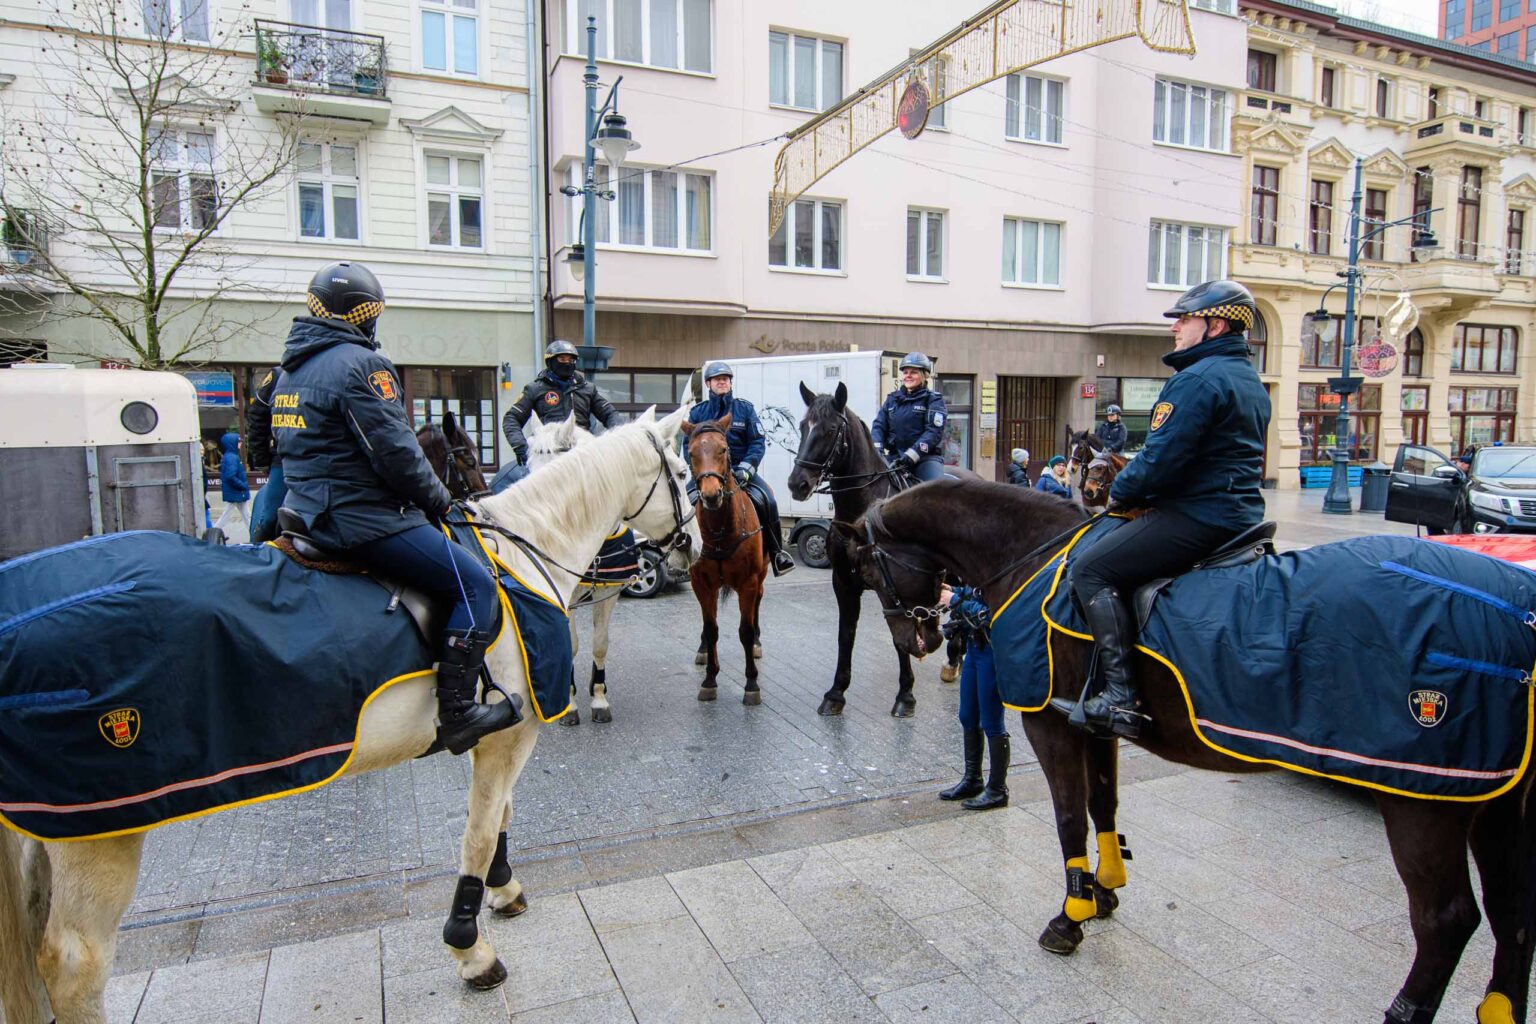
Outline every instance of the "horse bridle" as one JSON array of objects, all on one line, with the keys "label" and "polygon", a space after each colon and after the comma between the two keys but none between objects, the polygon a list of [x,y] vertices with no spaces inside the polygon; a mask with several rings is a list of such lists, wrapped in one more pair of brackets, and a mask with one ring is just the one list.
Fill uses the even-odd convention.
[{"label": "horse bridle", "polygon": [[675,526],[665,537],[652,540],[664,556],[675,550],[688,551],[691,547],[691,540],[686,531],[687,524],[696,516],[690,505],[686,514],[684,510],[685,502],[679,486],[670,473],[665,450],[655,433],[648,430],[647,435],[660,460],[659,471],[650,488],[635,511],[623,517],[623,522],[628,522],[641,513],[650,501],[662,479],[666,480],[673,511]]},{"label": "horse bridle", "polygon": [[[897,590],[889,569],[890,562],[921,576],[928,576],[941,586],[947,572],[941,568],[918,566],[882,549],[876,537],[876,530],[885,531],[878,505],[871,507],[865,517],[865,535],[885,593],[889,596],[895,607],[882,607],[882,612],[886,618],[902,617],[914,620],[919,626],[926,620],[940,616],[944,610],[940,605],[907,607]],[[919,632],[919,646],[923,643]]]},{"label": "horse bridle", "polygon": [[[869,473],[857,474],[840,474],[832,472],[834,465],[851,450],[849,435],[850,430],[846,410],[837,417],[838,430],[836,438],[826,458],[819,463],[796,456],[794,463],[797,467],[816,472],[819,478],[818,486],[811,493],[830,494],[863,489],[876,479],[885,478],[897,480],[899,486],[902,479],[901,471],[894,466]],[[834,481],[857,481],[846,486],[833,486]]]},{"label": "horse bridle", "polygon": [[[476,490],[471,487],[466,473],[459,465],[455,456],[466,453],[473,455],[474,451],[473,447],[467,444],[453,445],[446,431],[437,423],[430,424],[443,439],[445,454],[444,483],[452,496],[467,500],[474,500],[493,493],[488,489]],[[455,483],[462,488],[462,494],[453,495]]]},{"label": "horse bridle", "polygon": [[[729,473],[721,473],[717,471],[708,470],[701,473],[693,473],[693,479],[696,484],[706,479],[713,478],[719,480],[727,501],[733,499],[736,492],[734,477]],[[695,426],[689,436],[689,442],[690,448],[695,438],[709,434],[719,434],[724,441],[727,437],[726,432],[715,423],[707,421]]]}]

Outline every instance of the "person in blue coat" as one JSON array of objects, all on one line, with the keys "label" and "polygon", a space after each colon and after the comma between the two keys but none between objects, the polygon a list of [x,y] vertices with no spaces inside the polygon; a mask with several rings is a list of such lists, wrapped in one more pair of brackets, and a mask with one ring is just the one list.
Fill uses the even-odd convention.
[{"label": "person in blue coat", "polygon": [[1162,361],[1176,372],[1166,381],[1153,408],[1145,447],[1117,476],[1110,490],[1110,510],[1144,509],[1143,515],[1120,527],[1075,560],[1069,582],[1096,642],[1104,687],[1081,703],[1052,701],[1078,724],[1097,734],[1136,738],[1144,717],[1131,669],[1136,628],[1126,599],[1142,583],[1183,573],[1208,552],[1261,521],[1265,504],[1261,495],[1263,453],[1271,411],[1269,398],[1251,362],[1245,334],[1255,321],[1256,306],[1248,288],[1224,279],[1192,287],[1164,315],[1173,320],[1174,349]]},{"label": "person in blue coat", "polygon": [[[964,646],[964,659],[961,671],[958,714],[963,736],[964,773],[959,783],[939,793],[940,800],[957,801],[967,810],[985,810],[1008,805],[1007,775],[1011,759],[1011,741],[1004,722],[1004,709],[997,685],[994,657],[988,631],[990,614],[977,589],[965,587],[951,588],[946,584],[941,588],[939,605],[950,613],[942,631],[946,638],[960,638]],[[988,750],[989,773],[984,786],[980,772],[983,742]]]},{"label": "person in blue coat", "polygon": [[1071,500],[1073,493],[1067,473],[1067,461],[1062,455],[1054,455],[1048,461],[1046,469],[1040,476],[1035,485],[1036,490],[1066,499]]},{"label": "person in blue coat", "polygon": [[904,466],[920,481],[934,480],[943,476],[943,429],[948,415],[943,395],[927,386],[934,367],[932,361],[923,352],[911,352],[899,364],[902,386],[888,395],[871,425],[872,440],[892,464]]},{"label": "person in blue coat", "polygon": [[[689,410],[689,422],[696,423],[720,419],[728,413],[732,416],[727,438],[735,479],[748,493],[757,512],[774,576],[782,576],[793,570],[795,563],[784,547],[779,512],[773,490],[757,471],[766,452],[766,438],[753,403],[733,395],[734,371],[724,361],[711,361],[705,366],[704,377],[709,396]],[[690,481],[689,488],[690,498],[697,500],[696,486]]]},{"label": "person in blue coat", "polygon": [[385,298],[377,278],[362,264],[341,261],[322,268],[309,284],[307,303],[311,315],[295,318],[282,356],[282,372],[271,395],[273,435],[289,489],[283,506],[298,515],[316,544],[346,554],[398,581],[452,602],[437,662],[438,741],[453,754],[463,754],[486,735],[515,724],[520,719],[512,701],[482,704],[475,700],[485,656],[500,614],[497,585],[472,552],[450,541],[437,524],[451,512],[452,498],[422,453],[406,411],[398,370],[380,351],[375,335]]},{"label": "person in blue coat", "polygon": [[1095,428],[1095,435],[1106,451],[1113,453],[1123,453],[1127,440],[1127,429],[1121,418],[1121,407],[1117,404],[1111,404],[1106,410],[1106,420]]},{"label": "person in blue coat", "polygon": [[226,507],[214,526],[220,529],[232,514],[237,513],[248,528],[252,525],[249,506],[251,496],[246,473],[240,453],[241,442],[238,433],[228,432],[221,436],[222,453],[220,464],[221,495]]}]

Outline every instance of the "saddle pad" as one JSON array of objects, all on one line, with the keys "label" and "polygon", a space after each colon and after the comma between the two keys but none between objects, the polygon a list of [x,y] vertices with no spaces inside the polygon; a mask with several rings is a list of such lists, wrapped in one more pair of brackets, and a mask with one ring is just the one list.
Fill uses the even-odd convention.
[{"label": "saddle pad", "polygon": [[631,527],[623,526],[618,532],[606,538],[589,571],[589,575],[596,577],[600,582],[587,584],[596,588],[627,586],[639,572],[639,556],[638,543]]},{"label": "saddle pad", "polygon": [[404,608],[388,613],[389,593],[367,577],[307,571],[270,546],[212,546],[175,533],[135,532],[106,535],[0,564],[0,822],[42,839],[79,839],[139,831],[162,823],[318,787],[339,776],[352,755],[360,713],[369,698],[392,684],[427,672],[434,659]]}]

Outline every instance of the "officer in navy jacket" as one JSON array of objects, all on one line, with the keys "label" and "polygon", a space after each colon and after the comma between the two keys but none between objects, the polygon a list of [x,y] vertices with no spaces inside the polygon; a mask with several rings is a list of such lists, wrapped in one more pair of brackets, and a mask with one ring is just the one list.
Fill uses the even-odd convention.
[{"label": "officer in navy jacket", "polygon": [[1207,553],[1261,520],[1265,506],[1260,493],[1264,447],[1271,410],[1268,396],[1250,360],[1245,334],[1255,321],[1256,307],[1251,293],[1235,281],[1213,281],[1189,289],[1165,315],[1171,319],[1176,348],[1162,360],[1176,372],[1166,382],[1153,409],[1145,447],[1118,475],[1110,488],[1111,510],[1137,508],[1147,511],[1090,548],[1073,565],[1070,584],[1096,640],[1105,686],[1077,709],[1070,702],[1056,702],[1065,711],[1081,710],[1073,721],[1097,733],[1135,738],[1144,717],[1130,668],[1136,628],[1126,599],[1144,582],[1183,573]]},{"label": "officer in navy jacket", "polygon": [[300,516],[314,541],[453,603],[436,668],[440,742],[455,755],[470,749],[482,736],[517,723],[517,713],[512,703],[480,704],[474,700],[486,649],[498,618],[497,584],[470,552],[453,543],[433,522],[447,517],[453,502],[423,455],[407,415],[397,369],[380,351],[374,335],[385,297],[377,278],[362,264],[345,262],[325,266],[312,279],[306,300],[311,315],[295,318],[283,356],[281,374],[271,395],[272,429],[288,488],[284,506]]},{"label": "officer in navy jacket", "polygon": [[889,393],[871,425],[872,441],[893,464],[905,466],[921,482],[943,477],[943,428],[948,414],[942,394],[927,387],[933,369],[932,361],[920,351],[905,356],[899,365],[903,386]]},{"label": "officer in navy jacket", "polygon": [[[758,514],[774,574],[781,576],[793,570],[795,563],[784,547],[779,512],[773,490],[757,471],[766,452],[766,438],[753,403],[733,395],[734,372],[724,361],[712,361],[705,366],[704,376],[708,394],[705,400],[693,406],[689,412],[689,422],[696,423],[720,419],[728,413],[732,416],[727,438],[735,478],[751,498]],[[690,497],[697,501],[697,490],[690,481]]]},{"label": "officer in navy jacket", "polygon": [[1127,440],[1127,429],[1121,417],[1122,410],[1118,404],[1111,404],[1106,411],[1106,420],[1095,428],[1095,435],[1106,451],[1113,453],[1123,453]]}]

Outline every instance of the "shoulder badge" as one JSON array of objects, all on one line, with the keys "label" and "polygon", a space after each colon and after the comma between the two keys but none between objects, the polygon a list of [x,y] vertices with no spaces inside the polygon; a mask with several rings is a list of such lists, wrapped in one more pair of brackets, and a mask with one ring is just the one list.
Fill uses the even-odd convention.
[{"label": "shoulder badge", "polygon": [[945,414],[940,412],[934,412],[932,415],[932,422],[935,427],[943,427],[945,420]]},{"label": "shoulder badge", "polygon": [[122,708],[101,715],[98,720],[99,729],[104,739],[113,746],[120,749],[131,747],[139,735],[141,721],[139,713],[135,708]]},{"label": "shoulder badge", "polygon": [[394,377],[388,370],[377,370],[369,375],[368,380],[371,389],[385,401],[396,401],[399,395],[399,389]]},{"label": "shoulder badge", "polygon": [[1418,724],[1428,729],[1440,724],[1447,712],[1448,698],[1444,693],[1432,690],[1417,690],[1409,693],[1410,710]]},{"label": "shoulder badge", "polygon": [[546,405],[552,407],[558,405],[561,397],[559,391],[551,390],[545,393],[543,400]]},{"label": "shoulder badge", "polygon": [[1174,410],[1174,404],[1167,402],[1159,402],[1154,406],[1150,422],[1149,430],[1156,431],[1170,418]]}]

